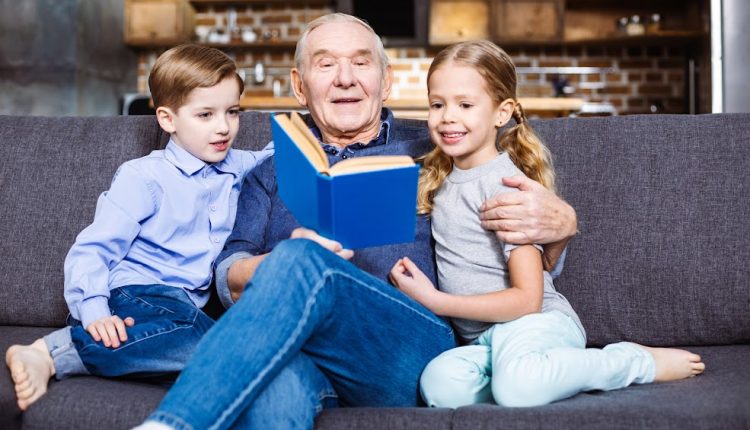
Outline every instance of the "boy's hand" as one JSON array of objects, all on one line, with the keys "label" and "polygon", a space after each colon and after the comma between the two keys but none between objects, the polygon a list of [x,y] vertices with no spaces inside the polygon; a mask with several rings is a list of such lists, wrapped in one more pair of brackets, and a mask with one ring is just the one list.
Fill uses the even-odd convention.
[{"label": "boy's hand", "polygon": [[405,257],[398,260],[389,273],[389,277],[397,288],[426,307],[431,310],[435,300],[440,293],[425,274],[409,258]]},{"label": "boy's hand", "polygon": [[107,317],[101,318],[89,324],[86,330],[96,342],[103,342],[104,346],[115,348],[119,347],[121,342],[127,341],[127,335],[125,327],[132,327],[134,324],[134,319],[131,317],[127,317],[123,320],[118,316],[114,315]]},{"label": "boy's hand", "polygon": [[300,227],[295,229],[289,237],[293,239],[298,238],[302,238],[314,241],[326,249],[334,253],[347,261],[352,258],[354,254],[353,250],[345,249],[340,243],[321,236],[312,230]]}]

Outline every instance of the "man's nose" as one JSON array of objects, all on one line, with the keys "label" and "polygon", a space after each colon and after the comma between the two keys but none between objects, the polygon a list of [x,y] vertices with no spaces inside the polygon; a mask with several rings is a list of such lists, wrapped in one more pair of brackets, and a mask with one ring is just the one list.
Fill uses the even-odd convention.
[{"label": "man's nose", "polygon": [[336,81],[333,83],[337,86],[347,88],[352,86],[355,84],[354,71],[352,65],[347,61],[341,61],[337,70]]}]

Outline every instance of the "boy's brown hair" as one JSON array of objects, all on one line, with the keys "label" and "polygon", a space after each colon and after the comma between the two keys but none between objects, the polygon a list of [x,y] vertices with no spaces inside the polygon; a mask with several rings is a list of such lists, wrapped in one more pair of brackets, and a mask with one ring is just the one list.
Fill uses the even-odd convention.
[{"label": "boy's brown hair", "polygon": [[155,108],[165,107],[175,110],[179,109],[185,102],[190,92],[196,88],[214,86],[226,78],[233,76],[239,84],[239,91],[241,95],[244,89],[244,84],[237,72],[237,66],[231,58],[218,49],[194,44],[186,44],[169,49],[157,58],[149,76],[149,87]]}]

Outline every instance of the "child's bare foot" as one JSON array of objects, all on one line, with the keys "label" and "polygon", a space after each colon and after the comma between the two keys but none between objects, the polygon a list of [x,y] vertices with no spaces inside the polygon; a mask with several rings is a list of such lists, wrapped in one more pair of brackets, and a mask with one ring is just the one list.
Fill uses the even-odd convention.
[{"label": "child's bare foot", "polygon": [[656,366],[656,372],[654,382],[661,382],[678,380],[696,376],[704,371],[705,365],[701,360],[700,356],[685,350],[672,348],[660,348],[638,345],[646,350],[653,356]]},{"label": "child's bare foot", "polygon": [[44,394],[46,393],[49,380],[55,373],[54,365],[50,354],[42,338],[29,345],[13,345],[6,351],[6,363],[13,379],[19,408],[24,411]]}]

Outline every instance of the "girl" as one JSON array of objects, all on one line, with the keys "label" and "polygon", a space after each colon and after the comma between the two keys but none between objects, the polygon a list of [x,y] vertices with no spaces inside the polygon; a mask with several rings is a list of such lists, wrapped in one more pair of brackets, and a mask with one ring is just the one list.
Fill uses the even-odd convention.
[{"label": "girl", "polygon": [[[682,379],[700,374],[705,367],[698,355],[679,349],[653,348],[625,342],[609,345],[602,349],[586,349],[584,330],[578,317],[566,299],[554,289],[551,276],[544,270],[540,245],[512,245],[498,241],[494,233],[481,228],[478,212],[481,203],[491,196],[512,190],[500,185],[503,177],[524,174],[554,192],[554,176],[549,152],[532,130],[516,97],[516,69],[507,54],[491,42],[477,41],[457,44],[443,50],[434,59],[427,77],[430,107],[428,125],[435,148],[425,157],[419,185],[418,208],[420,213],[430,213],[437,257],[439,292],[408,258],[401,258],[389,273],[398,288],[439,315],[451,317],[462,342],[468,344],[445,352],[431,361],[421,375],[421,392],[428,405],[436,407],[457,407],[493,400],[502,406],[538,406],[572,396],[581,391],[619,389],[631,384]],[[499,131],[512,117],[516,123],[500,136]]]}]

